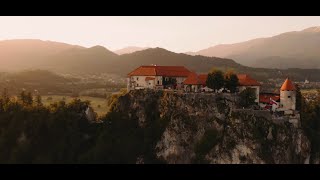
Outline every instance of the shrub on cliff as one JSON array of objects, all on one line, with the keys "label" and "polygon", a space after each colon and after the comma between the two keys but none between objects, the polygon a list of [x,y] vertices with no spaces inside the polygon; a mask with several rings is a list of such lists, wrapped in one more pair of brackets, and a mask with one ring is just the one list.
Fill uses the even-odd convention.
[{"label": "shrub on cliff", "polygon": [[213,89],[215,91],[219,90],[220,89],[224,86],[224,76],[222,71],[218,70],[211,70],[213,71],[209,73],[206,82],[207,87]]},{"label": "shrub on cliff", "polygon": [[239,105],[243,107],[247,108],[255,104],[256,97],[255,92],[252,88],[248,88],[244,90],[239,94],[240,99],[239,104]]},{"label": "shrub on cliff", "polygon": [[199,142],[197,143],[195,147],[196,159],[195,161],[199,163],[203,163],[204,161],[205,155],[210,152],[210,151],[213,147],[219,143],[220,136],[219,132],[215,129],[208,129],[210,130],[206,130],[203,136]]}]

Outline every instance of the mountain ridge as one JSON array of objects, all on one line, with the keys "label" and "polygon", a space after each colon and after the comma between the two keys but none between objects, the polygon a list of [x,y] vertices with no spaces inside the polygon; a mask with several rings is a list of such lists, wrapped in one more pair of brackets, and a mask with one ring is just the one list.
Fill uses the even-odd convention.
[{"label": "mountain ridge", "polygon": [[129,46],[124,48],[123,48],[113,51],[115,53],[119,55],[128,54],[133,53],[137,51],[141,51],[150,48],[148,47],[141,47],[133,46]]},{"label": "mountain ridge", "polygon": [[[234,59],[238,63],[248,66],[254,67],[273,68],[277,67],[288,68],[297,68],[301,67],[306,68],[320,68],[320,62],[315,61],[320,58],[320,26],[316,26],[297,31],[292,31],[283,33],[270,37],[258,38],[242,42],[231,44],[222,44],[214,46],[194,52],[188,54],[195,54],[212,57],[218,57]],[[274,63],[267,63],[270,59]],[[283,61],[283,59],[290,59],[288,60]],[[277,59],[274,57],[280,57]]]},{"label": "mountain ridge", "polygon": [[[320,69],[313,69],[317,66],[311,66],[314,68],[305,67],[306,69],[285,69],[280,70],[281,66],[274,66],[275,68],[269,69],[262,67],[254,68],[240,64],[231,58],[209,57],[198,55],[189,55],[182,53],[177,53],[161,48],[151,48],[129,54],[118,55],[102,46],[95,46],[88,48],[66,44],[58,44],[38,40],[31,43],[25,42],[16,47],[12,45],[8,46],[0,40],[0,71],[6,72],[23,70],[28,69],[39,69],[52,71],[56,73],[94,74],[101,73],[105,73],[114,74],[119,76],[126,77],[128,73],[142,65],[149,65],[153,64],[169,66],[184,66],[190,70],[199,73],[208,73],[213,67],[225,71],[229,69],[233,69],[238,73],[246,73],[251,75],[258,80],[262,80],[278,78],[285,78],[289,76],[297,80],[303,80],[312,72],[313,76],[308,80],[317,82],[320,78]],[[9,43],[14,41],[5,41]],[[278,61],[276,57],[274,61]]]}]

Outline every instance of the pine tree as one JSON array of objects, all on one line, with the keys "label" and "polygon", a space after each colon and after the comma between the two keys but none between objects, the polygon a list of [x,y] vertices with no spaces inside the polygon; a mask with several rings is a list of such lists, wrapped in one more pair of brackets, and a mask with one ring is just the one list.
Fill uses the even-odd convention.
[{"label": "pine tree", "polygon": [[22,91],[20,94],[19,99],[23,105],[24,104],[26,103],[26,94],[25,90],[22,90]]},{"label": "pine tree", "polygon": [[40,94],[36,95],[35,102],[37,106],[42,106],[43,104],[42,103],[42,99],[40,95],[38,95]]}]

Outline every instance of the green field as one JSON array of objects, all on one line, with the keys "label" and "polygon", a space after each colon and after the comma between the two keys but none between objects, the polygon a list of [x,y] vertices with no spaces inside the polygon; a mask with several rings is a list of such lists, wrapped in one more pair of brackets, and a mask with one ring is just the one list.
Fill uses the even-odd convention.
[{"label": "green field", "polygon": [[[77,97],[83,101],[87,101],[86,100],[90,101],[91,105],[91,106],[98,115],[98,116],[102,116],[106,114],[108,112],[109,108],[107,104],[107,100],[104,98],[100,98],[85,96],[83,96]],[[42,96],[42,101],[44,104],[45,105],[49,105],[55,102],[61,101],[61,100],[65,99],[66,104],[67,103],[71,102],[74,98],[69,96],[53,95],[49,95],[51,96]],[[52,99],[53,100],[49,100],[48,97],[51,97]],[[100,104],[100,108],[99,106]]]},{"label": "green field", "polygon": [[317,93],[319,89],[301,89],[301,93],[304,94],[316,94]]}]

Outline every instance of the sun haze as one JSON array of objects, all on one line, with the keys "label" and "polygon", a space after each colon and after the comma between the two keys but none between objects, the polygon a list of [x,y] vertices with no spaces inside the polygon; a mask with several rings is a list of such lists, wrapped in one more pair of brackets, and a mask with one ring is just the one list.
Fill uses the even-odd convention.
[{"label": "sun haze", "polygon": [[220,44],[234,43],[261,37],[269,37],[284,32],[301,30],[308,27],[320,25],[320,17],[297,17],[273,16],[269,17],[237,16],[201,16],[197,17],[187,16],[137,16],[95,16],[93,17],[87,16],[12,16],[0,17],[0,40],[13,39],[36,39],[56,41],[88,47],[97,45],[101,45],[111,50],[117,50],[128,46],[149,47],[162,47],[172,51],[179,52],[195,51],[215,45]]}]

